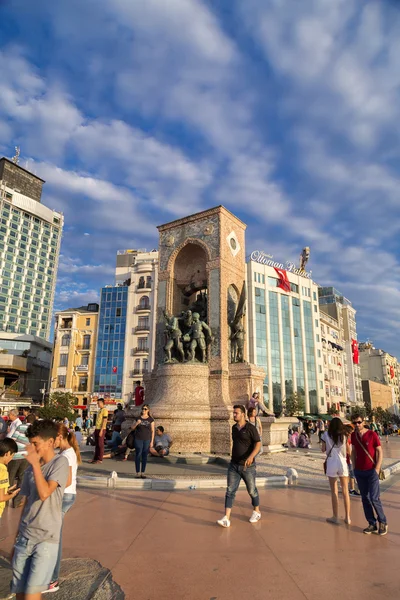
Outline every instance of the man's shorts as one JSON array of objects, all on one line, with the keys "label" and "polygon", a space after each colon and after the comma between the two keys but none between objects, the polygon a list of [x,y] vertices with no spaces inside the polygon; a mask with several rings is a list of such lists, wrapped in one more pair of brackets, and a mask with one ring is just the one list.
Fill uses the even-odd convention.
[{"label": "man's shorts", "polygon": [[[17,594],[37,594],[46,590],[49,586],[57,560],[59,544],[46,542],[33,543],[27,538],[20,534],[17,538],[15,545],[12,563],[12,569],[13,573],[11,587],[11,592]],[[27,569],[27,562],[30,563]]]},{"label": "man's shorts", "polygon": [[162,446],[158,446],[155,448],[157,452],[160,452],[162,449],[164,452],[164,456],[167,456],[168,455],[170,451],[169,452],[169,448],[166,448]]}]

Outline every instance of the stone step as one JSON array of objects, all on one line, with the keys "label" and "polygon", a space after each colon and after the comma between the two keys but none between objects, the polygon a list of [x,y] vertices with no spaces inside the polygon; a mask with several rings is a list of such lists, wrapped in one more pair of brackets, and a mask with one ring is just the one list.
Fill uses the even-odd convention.
[{"label": "stone step", "polygon": [[[125,600],[125,595],[121,588],[113,580],[112,575],[110,570],[103,567],[97,561],[90,559],[75,559],[62,559],[60,579],[60,589],[57,593],[57,600]],[[0,600],[8,600],[15,597],[9,593],[11,576],[11,570],[10,563],[4,559],[0,558]]]}]

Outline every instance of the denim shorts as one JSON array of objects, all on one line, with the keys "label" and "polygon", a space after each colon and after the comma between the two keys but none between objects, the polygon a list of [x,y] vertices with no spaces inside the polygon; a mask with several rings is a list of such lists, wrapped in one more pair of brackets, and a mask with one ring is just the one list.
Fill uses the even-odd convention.
[{"label": "denim shorts", "polygon": [[54,569],[56,564],[58,552],[58,543],[43,542],[37,543],[33,543],[27,538],[20,534],[17,538],[14,549],[14,554],[12,562],[12,569],[13,573],[11,587],[11,592],[17,594],[37,594],[46,590],[50,584]]}]

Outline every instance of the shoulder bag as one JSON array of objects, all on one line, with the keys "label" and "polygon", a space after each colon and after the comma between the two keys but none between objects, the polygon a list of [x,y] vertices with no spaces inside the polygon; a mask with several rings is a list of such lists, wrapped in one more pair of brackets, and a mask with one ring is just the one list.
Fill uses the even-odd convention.
[{"label": "shoulder bag", "polygon": [[327,463],[328,459],[330,456],[334,446],[334,444],[333,444],[330,449],[328,454],[323,464],[324,470],[325,475],[327,471]]},{"label": "shoulder bag", "polygon": [[[357,438],[359,442],[359,443],[373,464],[376,465],[376,462],[372,457],[364,445],[361,438],[357,432]],[[379,479],[382,480],[380,481],[385,480],[385,474],[383,470],[381,468],[379,474]]]}]

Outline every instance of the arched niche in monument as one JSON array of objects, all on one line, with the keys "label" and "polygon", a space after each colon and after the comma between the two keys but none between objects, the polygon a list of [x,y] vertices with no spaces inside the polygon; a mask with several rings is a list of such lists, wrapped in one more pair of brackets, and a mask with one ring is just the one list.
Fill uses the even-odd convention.
[{"label": "arched niche in monument", "polygon": [[206,319],[208,315],[203,313],[207,310],[207,294],[208,288],[207,263],[209,259],[207,248],[197,241],[186,243],[178,252],[175,258],[173,266],[173,272],[172,309],[174,315],[180,315],[182,311],[186,311],[190,309],[200,313],[201,318]]}]

